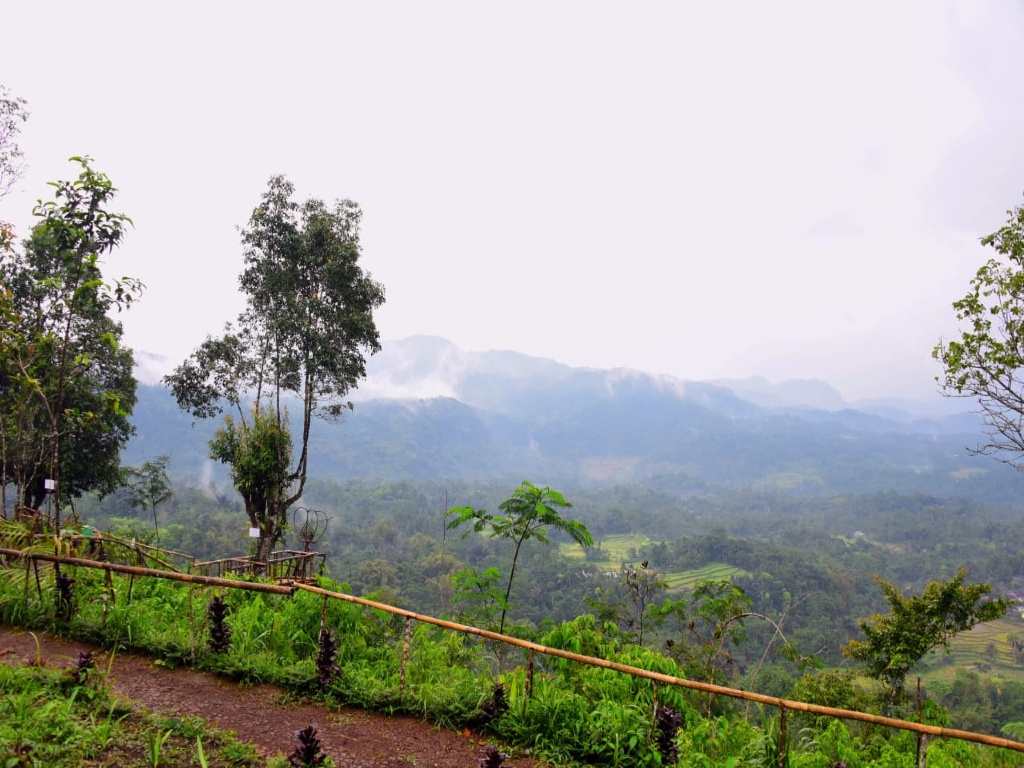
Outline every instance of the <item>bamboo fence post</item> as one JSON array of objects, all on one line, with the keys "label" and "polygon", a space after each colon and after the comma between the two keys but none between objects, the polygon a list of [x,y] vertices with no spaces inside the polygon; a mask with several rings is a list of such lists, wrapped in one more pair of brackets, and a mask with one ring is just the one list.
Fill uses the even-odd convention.
[{"label": "bamboo fence post", "polygon": [[526,671],[526,681],[525,685],[527,698],[532,700],[534,676],[535,658],[535,650],[530,648]]},{"label": "bamboo fence post", "polygon": [[403,646],[400,669],[400,684],[399,691],[400,695],[404,694],[406,679],[406,670],[411,642],[411,636],[412,618],[406,615]]},{"label": "bamboo fence post", "polygon": [[778,768],[784,768],[788,765],[787,754],[787,721],[786,716],[787,710],[785,705],[780,705],[779,710],[779,745]]},{"label": "bamboo fence post", "polygon": [[196,644],[194,616],[193,595],[194,586],[190,584],[188,587],[188,606],[189,618],[190,640],[190,655],[193,666],[196,661]]},{"label": "bamboo fence post", "polygon": [[[927,750],[927,739],[924,733],[917,733],[916,746],[917,753],[916,758],[917,768],[926,768]],[[917,679],[917,697],[918,719],[919,724],[923,722],[923,709],[922,682],[920,676]]]},{"label": "bamboo fence post", "polygon": [[650,727],[648,733],[647,742],[649,743],[651,739],[654,735],[657,729],[657,721],[659,706],[659,696],[658,681],[652,681],[652,689],[653,693],[652,697],[653,701],[652,714]]}]

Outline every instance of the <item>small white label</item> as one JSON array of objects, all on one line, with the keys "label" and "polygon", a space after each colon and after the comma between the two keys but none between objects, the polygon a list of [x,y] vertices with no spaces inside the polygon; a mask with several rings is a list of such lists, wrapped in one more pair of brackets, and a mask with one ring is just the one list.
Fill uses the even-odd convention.
[{"label": "small white label", "polygon": [[258,538],[260,535],[260,529],[257,527],[250,527],[248,530],[248,536],[251,538]]},{"label": "small white label", "polygon": [[55,481],[48,478],[44,480],[44,486],[45,490],[55,490]]}]

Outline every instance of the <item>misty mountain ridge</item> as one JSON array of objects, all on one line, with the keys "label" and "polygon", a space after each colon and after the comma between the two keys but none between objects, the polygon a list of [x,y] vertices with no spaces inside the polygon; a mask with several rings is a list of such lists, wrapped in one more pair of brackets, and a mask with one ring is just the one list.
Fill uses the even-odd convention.
[{"label": "misty mountain ridge", "polygon": [[604,369],[574,368],[550,359],[534,357],[512,351],[465,351],[446,339],[429,336],[416,336],[385,342],[381,352],[368,360],[367,378],[353,394],[353,400],[390,399],[418,399],[434,397],[452,397],[472,406],[506,411],[511,390],[521,388],[551,392],[555,388],[582,386],[595,393],[601,386],[608,395],[643,382],[661,390],[674,392],[681,397],[709,399],[709,404],[726,396],[715,390],[726,390],[739,399],[764,409],[828,411],[854,410],[897,422],[911,422],[917,419],[935,419],[970,412],[970,402],[938,397],[927,401],[890,398],[846,402],[838,391],[825,381],[814,379],[794,379],[773,383],[762,377],[700,381],[685,380],[664,374],[653,374],[625,368]]},{"label": "misty mountain ridge", "polygon": [[[977,414],[922,416],[930,406],[901,407],[895,402],[876,403],[874,412],[848,404],[827,383],[815,381],[769,383],[763,379],[697,383],[625,369],[604,370],[574,367],[509,351],[467,353],[442,338],[418,337],[384,344],[384,350],[369,360],[367,381],[351,395],[357,406],[340,425],[317,423],[310,444],[310,476],[328,480],[446,479],[520,481],[525,477],[549,484],[656,483],[686,492],[721,485],[819,494],[855,491],[901,490],[1005,500],[1024,491],[1024,476],[992,460],[968,455],[963,446],[978,444],[981,423]],[[219,419],[196,422],[178,410],[169,392],[161,386],[142,384],[133,420],[138,432],[128,446],[124,462],[135,464],[158,455],[170,455],[175,472],[199,483],[225,474],[207,460],[207,443]]]},{"label": "misty mountain ridge", "polygon": [[[664,374],[653,374],[626,368],[600,369],[570,366],[556,361],[507,350],[466,351],[443,337],[417,336],[382,342],[382,351],[367,360],[367,376],[350,396],[355,403],[371,400],[418,400],[449,396],[471,406],[512,413],[524,395],[523,390],[550,395],[556,390],[581,387],[595,395],[599,392],[610,395],[643,384],[688,398],[709,400],[709,404],[726,396],[717,390],[725,390],[741,400],[763,409],[831,412],[853,410],[904,423],[920,419],[937,419],[971,412],[971,402],[945,398],[926,400],[883,398],[847,402],[831,384],[818,379],[791,379],[773,383],[758,375],[742,379],[686,380]],[[141,383],[156,384],[177,364],[163,356],[137,350],[135,374]]]}]

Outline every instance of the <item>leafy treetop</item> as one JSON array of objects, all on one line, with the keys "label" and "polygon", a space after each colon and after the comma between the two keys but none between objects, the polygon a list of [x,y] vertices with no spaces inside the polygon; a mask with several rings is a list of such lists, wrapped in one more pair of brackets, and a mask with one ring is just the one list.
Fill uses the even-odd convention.
[{"label": "leafy treetop", "polygon": [[971,291],[953,304],[957,319],[967,325],[958,339],[939,343],[933,350],[933,357],[943,365],[943,374],[936,378],[944,395],[977,398],[983,413],[989,441],[970,450],[976,453],[993,456],[1005,462],[1019,467],[1024,454],[1024,206],[1008,212],[1008,222],[997,231],[981,239],[983,245],[993,248],[998,255],[981,266],[971,281]]}]

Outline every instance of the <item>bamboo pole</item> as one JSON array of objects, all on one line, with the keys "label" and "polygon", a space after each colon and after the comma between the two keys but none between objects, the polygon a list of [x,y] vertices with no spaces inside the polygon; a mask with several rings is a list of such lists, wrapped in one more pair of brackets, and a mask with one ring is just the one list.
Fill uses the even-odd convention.
[{"label": "bamboo pole", "polygon": [[167,579],[192,584],[198,584],[228,588],[245,589],[251,591],[286,595],[291,596],[294,592],[294,587],[290,586],[257,582],[251,582],[215,577],[209,577],[170,571],[162,571],[136,566],[132,566],[52,555],[45,553],[23,553],[18,550],[0,549],[0,553],[37,560],[41,560],[89,568],[96,568],[110,572]]},{"label": "bamboo pole", "polygon": [[411,643],[412,627],[412,621],[411,617],[406,617],[403,646],[400,667],[400,680],[399,691],[400,695],[404,693],[406,682],[406,673]]},{"label": "bamboo pole", "polygon": [[856,711],[817,705],[770,696],[703,682],[688,680],[619,663],[549,647],[510,636],[417,613],[385,604],[296,582],[289,582],[294,588],[328,596],[348,602],[384,611],[455,631],[471,634],[545,654],[689,689],[736,698],[776,707],[922,733],[932,737],[951,738],[1017,751],[1024,752],[1024,743],[1003,738],[914,722]]}]

